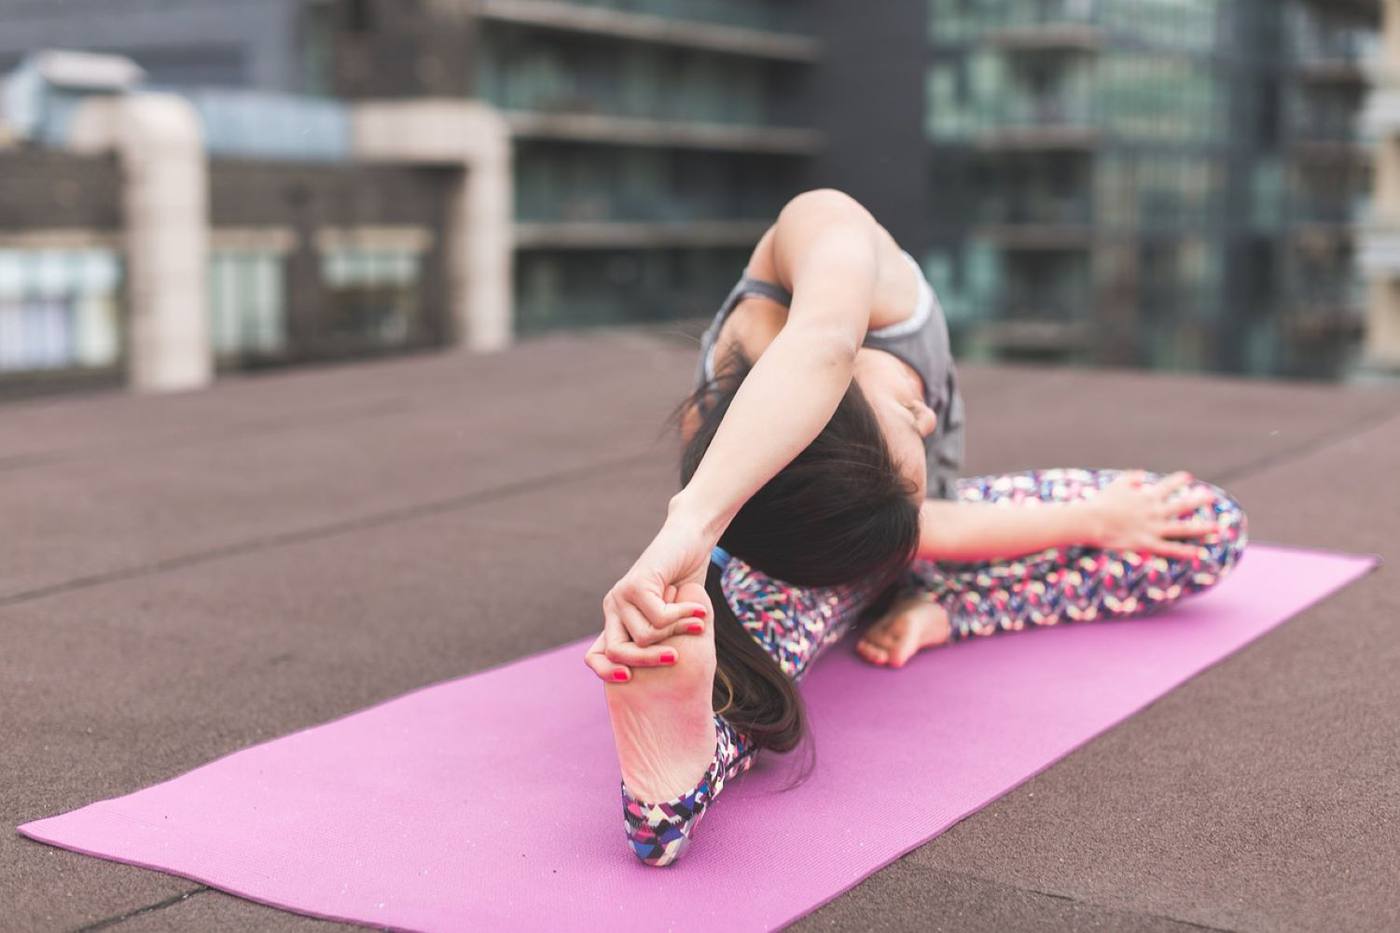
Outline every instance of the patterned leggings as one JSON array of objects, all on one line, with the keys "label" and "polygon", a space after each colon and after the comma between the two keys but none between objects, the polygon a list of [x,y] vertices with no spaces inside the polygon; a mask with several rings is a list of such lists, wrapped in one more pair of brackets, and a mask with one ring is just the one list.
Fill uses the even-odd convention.
[{"label": "patterned leggings", "polygon": [[[951,641],[1062,623],[1124,617],[1156,611],[1217,584],[1238,561],[1247,542],[1246,519],[1239,505],[1220,489],[1198,481],[1178,492],[1177,497],[1206,489],[1214,498],[1192,517],[1214,521],[1217,530],[1201,539],[1197,557],[1186,560],[1081,547],[1054,548],[1016,559],[971,563],[913,562],[898,585],[896,595],[927,594],[946,608],[952,628]],[[853,628],[881,594],[867,587],[803,588],[781,583],[734,558],[724,570],[723,589],[737,619],[795,682],[801,679],[818,656]],[[622,785],[625,832],[636,855],[648,865],[667,866],[683,853],[711,802],[729,780],[751,767],[757,749],[722,716],[716,713],[717,753],[698,786],[664,803],[641,803]],[[956,500],[1033,507],[1043,502],[1064,502],[1090,497],[1120,474],[1109,470],[1055,469],[957,480]]]}]

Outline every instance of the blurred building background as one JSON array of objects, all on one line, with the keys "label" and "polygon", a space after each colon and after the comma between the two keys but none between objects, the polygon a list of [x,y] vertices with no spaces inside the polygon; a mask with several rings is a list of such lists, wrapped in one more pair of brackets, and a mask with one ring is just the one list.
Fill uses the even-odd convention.
[{"label": "blurred building background", "polygon": [[[0,0],[0,72],[10,73],[0,111],[0,392],[124,379],[152,388],[198,384],[209,371],[420,349],[462,341],[485,350],[545,329],[629,322],[692,320],[712,313],[783,201],[808,186],[838,186],[861,198],[922,263],[943,299],[961,355],[1329,378],[1400,362],[1400,233],[1388,249],[1382,216],[1369,208],[1376,183],[1400,219],[1400,151],[1376,162],[1374,140],[1386,137],[1381,3],[1370,0],[537,0]],[[171,101],[185,102],[199,139],[180,142],[178,107],[136,123],[128,100]],[[140,181],[183,146],[163,172],[186,179],[184,200]],[[204,367],[148,362],[175,347],[207,347]],[[43,50],[93,51],[120,59],[42,54]]]}]

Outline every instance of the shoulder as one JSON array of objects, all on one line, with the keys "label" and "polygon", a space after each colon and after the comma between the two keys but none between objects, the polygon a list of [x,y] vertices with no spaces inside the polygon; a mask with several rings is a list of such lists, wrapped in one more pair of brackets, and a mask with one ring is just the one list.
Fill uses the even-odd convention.
[{"label": "shoulder", "polygon": [[779,267],[790,270],[805,252],[809,252],[820,243],[834,241],[865,241],[873,244],[878,225],[868,210],[851,196],[836,189],[823,188],[806,191],[789,200],[780,213],[773,229],[773,248]]},{"label": "shoulder", "polygon": [[872,291],[877,269],[880,227],[867,209],[849,195],[835,189],[823,188],[804,192],[791,199],[782,210],[774,227],[771,251],[774,269],[781,284],[796,296],[807,283],[822,289],[833,287],[840,291],[842,300],[851,301],[865,291]]}]

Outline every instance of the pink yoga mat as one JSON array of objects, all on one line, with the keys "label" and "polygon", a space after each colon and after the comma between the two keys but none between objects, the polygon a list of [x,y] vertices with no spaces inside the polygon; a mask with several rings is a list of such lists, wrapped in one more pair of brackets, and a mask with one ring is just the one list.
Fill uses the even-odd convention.
[{"label": "pink yoga mat", "polygon": [[328,918],[406,929],[694,930],[775,928],[809,912],[1038,772],[1196,673],[1370,569],[1372,558],[1255,547],[1220,588],[1155,618],[1062,627],[980,640],[921,655],[900,672],[868,667],[839,644],[817,663],[802,686],[811,710],[819,766],[806,784],[779,794],[792,773],[782,758],[770,757],[721,793],[684,858],[666,870],[643,867],[624,844],[617,769],[600,685],[580,663],[586,639],[503,667],[425,688],[346,717],[235,753],[156,786],[19,827],[25,836],[73,850],[181,875],[263,903]]}]

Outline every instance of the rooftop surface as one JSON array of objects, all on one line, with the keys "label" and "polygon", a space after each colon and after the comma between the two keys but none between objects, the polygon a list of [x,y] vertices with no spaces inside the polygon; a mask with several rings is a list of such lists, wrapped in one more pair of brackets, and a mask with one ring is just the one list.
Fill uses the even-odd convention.
[{"label": "rooftop surface", "polygon": [[[0,927],[18,930],[303,930],[336,926],[241,900],[185,879],[70,853],[19,837],[14,825],[150,786],[228,753],[432,684],[596,633],[601,597],[654,533],[675,484],[675,445],[662,423],[693,375],[695,343],[651,332],[615,331],[543,338],[495,356],[440,355],[225,380],[208,392],[159,397],[107,395],[17,403],[0,409],[0,785]],[[794,930],[1376,930],[1400,928],[1400,589],[1385,567],[1266,635],[796,924]],[[1400,557],[1400,392],[1118,372],[965,367],[971,473],[1066,465],[1187,469],[1228,489],[1246,506],[1253,540]]]}]

